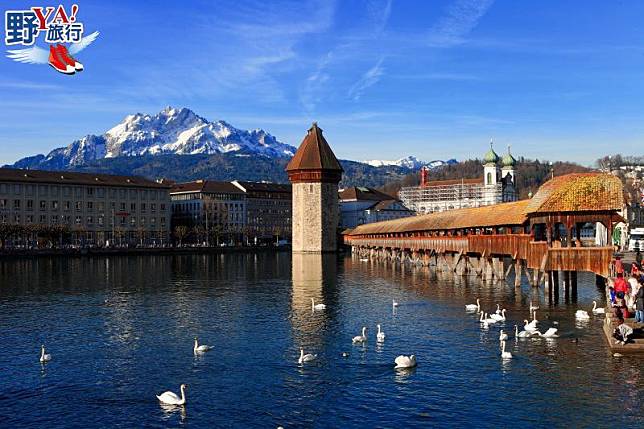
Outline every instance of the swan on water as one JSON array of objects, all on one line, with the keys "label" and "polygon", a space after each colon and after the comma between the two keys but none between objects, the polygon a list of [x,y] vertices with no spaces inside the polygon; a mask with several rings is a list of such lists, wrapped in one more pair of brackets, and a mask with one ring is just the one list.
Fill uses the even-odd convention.
[{"label": "swan on water", "polygon": [[402,355],[401,355],[396,358],[395,359],[395,368],[398,369],[412,368],[416,366],[417,364],[415,355],[406,356]]},{"label": "swan on water", "polygon": [[538,321],[536,317],[536,310],[533,310],[532,316],[533,316],[531,323],[532,324],[536,326],[536,325],[538,322]]},{"label": "swan on water", "polygon": [[317,358],[317,354],[304,354],[304,351],[301,347],[300,352],[300,356],[298,360],[298,363],[301,364],[305,362],[309,362],[314,360]]},{"label": "swan on water", "polygon": [[213,347],[208,345],[199,345],[197,336],[194,339],[194,345],[193,350],[194,354],[198,354],[207,352],[213,349]]},{"label": "swan on water", "polygon": [[498,322],[505,321],[506,319],[505,315],[506,309],[502,309],[501,314],[491,314],[490,317]]},{"label": "swan on water", "polygon": [[171,405],[185,405],[186,401],[185,392],[187,385],[185,384],[181,384],[180,388],[181,394],[181,398],[173,392],[167,391],[161,394],[156,396],[161,403]]},{"label": "swan on water", "polygon": [[485,313],[485,317],[482,321],[488,324],[492,324],[497,322],[497,320],[490,317],[491,316],[487,314],[489,313]]},{"label": "swan on water", "polygon": [[465,305],[466,312],[467,311],[480,311],[480,301],[478,297],[476,300],[476,304],[469,304]]},{"label": "swan on water", "polygon": [[381,325],[379,324],[377,324],[377,330],[378,328],[377,337],[377,341],[380,342],[384,342],[385,338],[385,334],[384,331],[381,331]]},{"label": "swan on water", "polygon": [[575,314],[575,317],[578,319],[582,320],[586,320],[590,319],[590,317],[587,311],[583,310],[577,310]]},{"label": "swan on water", "polygon": [[531,333],[527,331],[520,331],[519,333],[518,326],[516,325],[514,325],[515,329],[515,337],[518,338],[526,338],[531,336]]},{"label": "swan on water", "polygon": [[41,349],[40,362],[42,363],[47,362],[51,360],[51,354],[46,354],[45,351],[45,346],[43,345],[41,345]]},{"label": "swan on water", "polygon": [[601,307],[599,308],[598,309],[596,301],[593,301],[593,307],[592,312],[595,314],[605,314],[605,309]]},{"label": "swan on water", "polygon": [[500,315],[501,313],[501,311],[500,304],[497,303],[496,305],[497,307],[495,311],[495,314]]},{"label": "swan on water", "polygon": [[544,333],[539,333],[541,332],[537,331],[537,334],[542,337],[549,338],[554,338],[558,337],[557,333],[558,329],[553,327],[551,327]]},{"label": "swan on water", "polygon": [[537,305],[533,305],[532,301],[530,301],[530,305],[529,310],[530,308],[530,312],[531,314],[534,310],[538,310],[540,307]]},{"label": "swan on water", "polygon": [[506,334],[504,331],[505,330],[500,330],[499,340],[502,341],[506,341],[508,338],[507,332]]},{"label": "swan on water", "polygon": [[524,320],[524,330],[530,333],[534,333],[537,329],[537,327],[533,324],[529,322],[527,321],[529,320]]},{"label": "swan on water", "polygon": [[506,351],[505,349],[506,345],[506,341],[501,341],[501,357],[504,359],[508,359],[512,358],[512,354],[511,353]]},{"label": "swan on water", "polygon": [[360,335],[353,337],[352,342],[353,343],[363,343],[367,341],[367,338],[365,334],[367,329],[368,328],[364,327],[362,329],[362,335]]},{"label": "swan on water", "polygon": [[326,305],[324,304],[315,304],[314,298],[311,298],[312,308],[313,311],[318,310],[322,310],[326,309]]},{"label": "swan on water", "polygon": [[360,258],[360,261],[363,262],[367,262],[370,260],[367,258]]}]

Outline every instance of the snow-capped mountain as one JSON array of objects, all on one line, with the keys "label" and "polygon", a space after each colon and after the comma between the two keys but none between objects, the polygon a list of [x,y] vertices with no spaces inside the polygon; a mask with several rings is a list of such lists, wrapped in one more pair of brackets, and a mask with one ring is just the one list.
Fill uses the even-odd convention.
[{"label": "snow-capped mountain", "polygon": [[412,169],[417,169],[426,164],[422,161],[411,155],[397,160],[368,160],[363,162],[367,164],[375,167],[388,166],[398,166],[407,168]]},{"label": "snow-capped mountain", "polygon": [[168,154],[184,155],[195,154],[208,154],[236,152],[257,154],[271,158],[290,158],[295,152],[296,148],[280,142],[273,136],[260,129],[249,131],[238,129],[223,121],[210,122],[186,108],[179,109],[168,107],[153,116],[139,113],[127,116],[123,121],[100,136],[88,135],[72,143],[66,147],[55,149],[45,156],[37,155],[20,160],[13,166],[34,168],[43,167],[59,169],[86,164],[99,159],[132,156]]},{"label": "snow-capped mountain", "polygon": [[440,167],[446,165],[451,165],[457,163],[456,159],[451,159],[446,161],[436,160],[429,162],[422,161],[411,155],[397,160],[373,160],[363,161],[367,164],[375,167],[388,166],[397,166],[404,167],[409,169],[416,170],[424,166],[425,166],[431,169]]}]

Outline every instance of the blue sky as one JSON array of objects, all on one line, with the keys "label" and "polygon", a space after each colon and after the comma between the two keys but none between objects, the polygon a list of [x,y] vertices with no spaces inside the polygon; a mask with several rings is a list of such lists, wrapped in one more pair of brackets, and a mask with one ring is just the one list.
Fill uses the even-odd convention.
[{"label": "blue sky", "polygon": [[[317,119],[337,155],[345,159],[393,159],[412,154],[424,160],[480,157],[493,137],[500,152],[510,143],[516,156],[571,160],[586,164],[607,153],[642,154],[641,144],[644,133],[644,2],[471,0],[425,1],[370,0],[216,1],[118,2],[80,1],[78,18],[88,31],[100,30],[99,39],[76,57],[85,64],[85,71],[72,77],[55,73],[49,66],[19,64],[3,56],[0,62],[0,164],[62,146],[86,134],[101,134],[132,112],[155,113],[167,105],[190,108],[210,120],[223,119],[240,128],[263,128],[287,143],[298,145],[311,121]],[[46,3],[3,2],[5,9],[18,9]]]}]

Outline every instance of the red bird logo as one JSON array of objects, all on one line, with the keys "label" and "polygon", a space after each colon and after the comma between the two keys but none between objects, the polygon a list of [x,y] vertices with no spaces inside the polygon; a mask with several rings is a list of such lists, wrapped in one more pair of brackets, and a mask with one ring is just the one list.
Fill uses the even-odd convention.
[{"label": "red bird logo", "polygon": [[69,48],[61,44],[53,44],[49,46],[49,52],[45,49],[35,46],[26,49],[14,50],[8,50],[7,57],[12,59],[18,62],[32,64],[48,64],[57,71],[64,74],[72,75],[83,70],[84,66],[73,56],[87,47],[98,37],[100,32],[96,31],[82,38],[79,42],[70,44]]}]

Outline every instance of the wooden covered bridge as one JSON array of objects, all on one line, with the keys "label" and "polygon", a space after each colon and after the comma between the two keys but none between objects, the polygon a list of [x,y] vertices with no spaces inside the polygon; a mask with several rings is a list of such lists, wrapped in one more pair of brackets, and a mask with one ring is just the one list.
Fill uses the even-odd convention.
[{"label": "wooden covered bridge", "polygon": [[[475,208],[460,209],[362,225],[344,232],[344,243],[362,257],[379,258],[421,264],[460,275],[474,273],[487,281],[505,279],[514,268],[515,285],[520,285],[524,271],[531,285],[536,286],[542,283],[558,285],[559,272],[563,272],[563,281],[567,293],[569,284],[575,289],[577,271],[587,271],[603,277],[608,277],[614,249],[611,245],[612,226],[623,219],[618,213],[622,208],[623,192],[620,179],[611,175],[599,173],[581,173],[555,177],[542,185],[532,199]],[[601,236],[587,240],[581,235],[582,230],[596,226]]]}]

